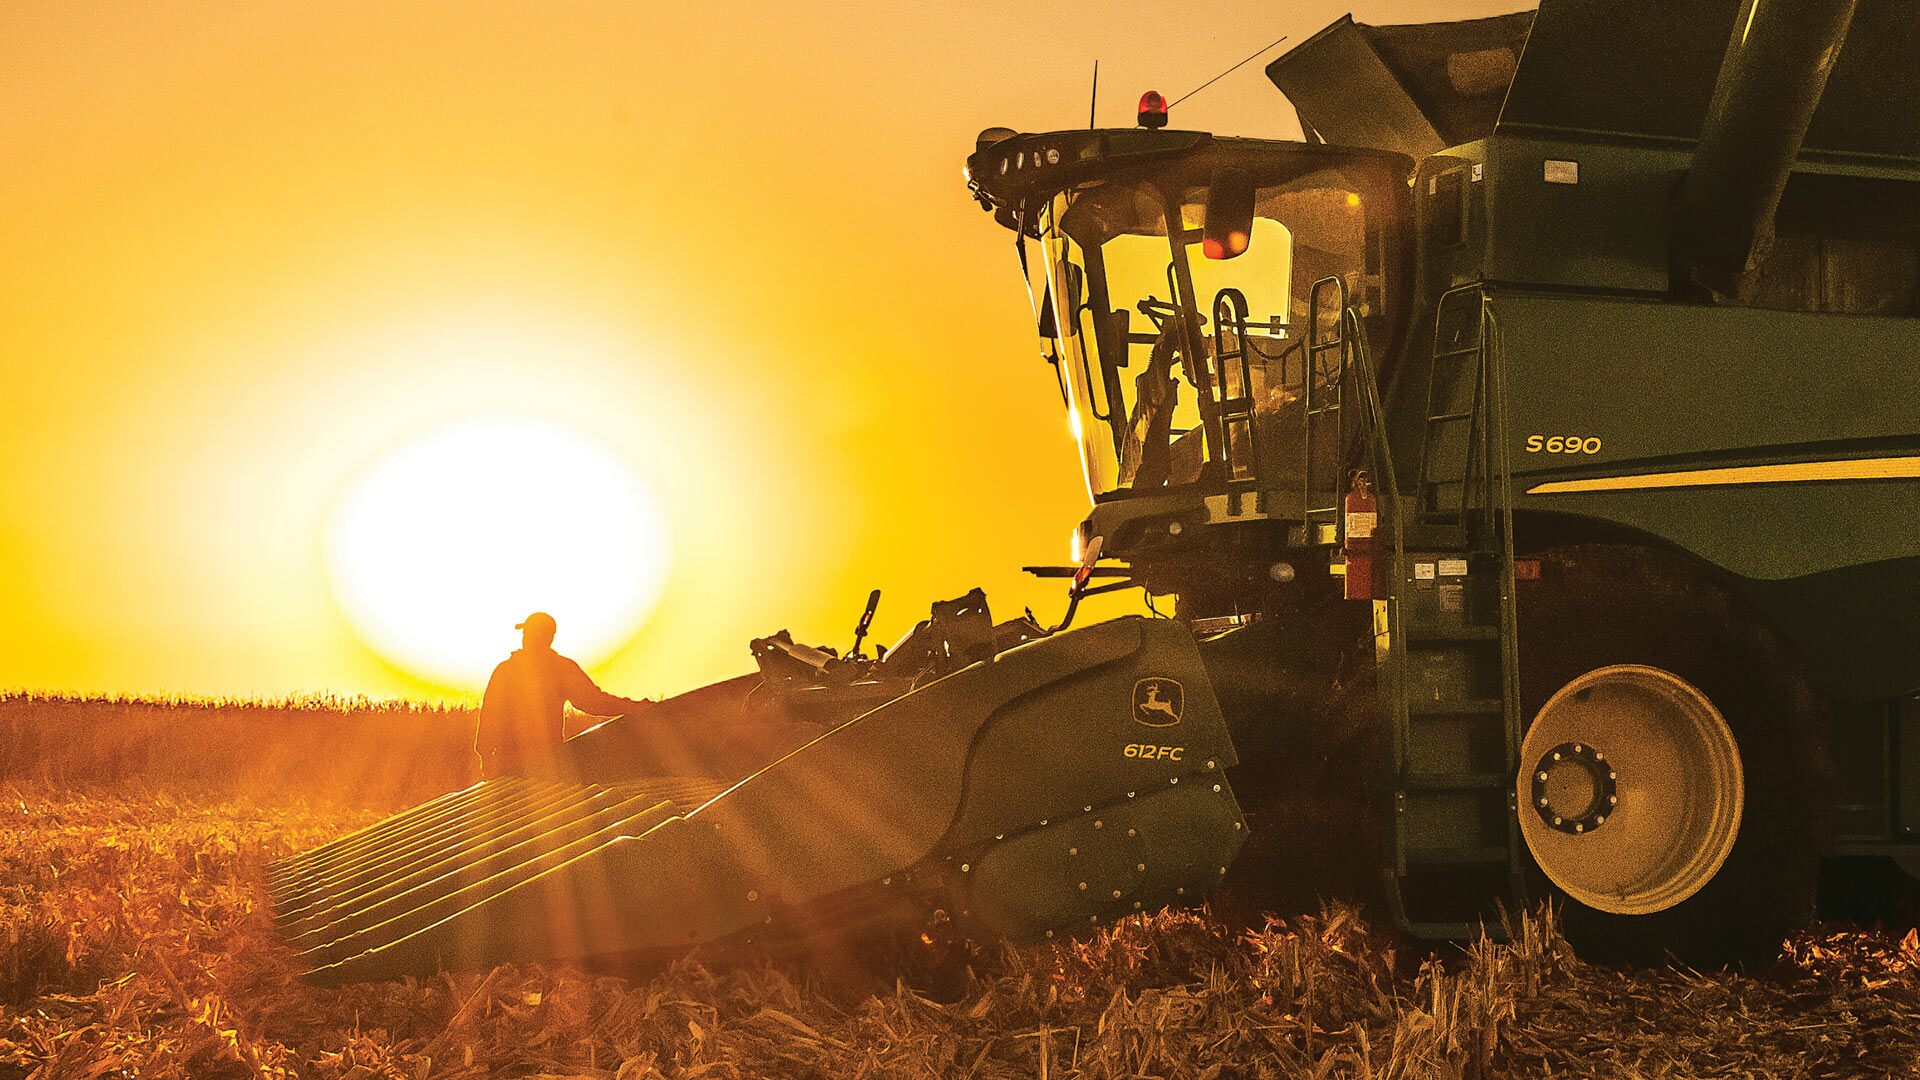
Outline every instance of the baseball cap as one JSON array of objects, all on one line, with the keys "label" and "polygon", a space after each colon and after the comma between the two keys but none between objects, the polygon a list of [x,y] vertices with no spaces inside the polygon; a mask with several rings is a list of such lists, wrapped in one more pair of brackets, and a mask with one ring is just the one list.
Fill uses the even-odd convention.
[{"label": "baseball cap", "polygon": [[515,624],[515,629],[543,629],[550,633],[556,630],[557,626],[555,619],[549,614],[536,611],[525,618],[522,622]]}]

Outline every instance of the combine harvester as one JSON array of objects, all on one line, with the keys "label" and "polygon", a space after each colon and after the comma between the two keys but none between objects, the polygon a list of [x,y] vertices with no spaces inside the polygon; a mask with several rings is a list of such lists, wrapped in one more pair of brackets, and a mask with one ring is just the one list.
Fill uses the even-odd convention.
[{"label": "combine harvester", "polygon": [[[882,659],[810,649],[779,636],[754,642],[760,671],[590,730],[521,773],[446,796],[277,866],[271,885],[281,924],[316,980],[349,981],[516,960],[662,955],[704,943],[803,941],[811,933],[943,908],[970,933],[1032,940],[1206,895],[1222,883],[1314,878],[1303,836],[1368,853],[1374,895],[1404,933],[1432,941],[1476,935],[1504,910],[1557,899],[1575,945],[1594,955],[1718,961],[1770,956],[1782,933],[1812,917],[1819,874],[1889,892],[1920,857],[1920,116],[1910,75],[1920,27],[1904,0],[1545,0],[1537,12],[1467,22],[1373,27],[1342,19],[1268,66],[1310,141],[1259,141],[1171,129],[1157,94],[1143,99],[1137,129],[982,134],[967,169],[973,193],[1017,238],[1042,344],[1078,435],[1092,501],[1061,627],[993,622],[978,592],[944,605]],[[1067,628],[1080,597],[1123,587],[1175,598],[1174,616]],[[1331,813],[1303,794],[1337,790],[1372,813]]]}]

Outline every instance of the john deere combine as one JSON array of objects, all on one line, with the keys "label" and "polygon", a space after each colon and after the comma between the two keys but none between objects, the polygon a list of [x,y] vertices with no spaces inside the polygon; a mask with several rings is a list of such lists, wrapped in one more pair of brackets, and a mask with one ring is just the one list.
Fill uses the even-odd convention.
[{"label": "john deere combine", "polygon": [[357,979],[514,959],[665,953],[708,941],[779,940],[938,905],[975,933],[1038,938],[1238,884],[1314,879],[1319,851],[1368,851],[1374,895],[1404,932],[1434,940],[1476,934],[1504,908],[1560,899],[1577,945],[1611,955],[1756,956],[1811,914],[1822,863],[1920,868],[1920,115],[1909,73],[1920,24],[1901,0],[1544,0],[1537,12],[1460,23],[1372,27],[1342,19],[1267,67],[1299,113],[1308,142],[1233,139],[1174,128],[1153,94],[1134,129],[983,133],[967,167],[973,195],[1016,237],[1042,343],[1079,440],[1092,502],[1069,597],[1124,587],[1175,598],[1172,617],[1045,629],[1026,619],[995,625],[978,593],[943,606],[882,660],[760,640],[760,671],[591,730],[522,773],[447,796],[279,866],[273,886],[282,924],[319,979]]}]

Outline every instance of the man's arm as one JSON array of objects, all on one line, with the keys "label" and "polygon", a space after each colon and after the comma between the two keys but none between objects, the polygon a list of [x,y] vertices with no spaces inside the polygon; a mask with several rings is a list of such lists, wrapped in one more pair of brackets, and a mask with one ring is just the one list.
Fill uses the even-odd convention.
[{"label": "man's arm", "polygon": [[564,685],[568,702],[577,710],[596,716],[611,716],[628,714],[636,711],[651,703],[609,694],[598,687],[576,662],[564,658]]}]

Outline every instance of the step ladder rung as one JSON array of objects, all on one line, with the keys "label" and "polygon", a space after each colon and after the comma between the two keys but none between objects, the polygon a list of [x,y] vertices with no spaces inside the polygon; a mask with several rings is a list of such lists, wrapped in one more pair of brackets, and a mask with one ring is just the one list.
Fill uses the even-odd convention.
[{"label": "step ladder rung", "polygon": [[1460,772],[1456,773],[1409,773],[1402,778],[1403,789],[1408,792],[1441,792],[1487,790],[1505,790],[1513,784],[1503,773],[1491,772]]},{"label": "step ladder rung", "polygon": [[1410,627],[1406,628],[1407,646],[1414,648],[1436,646],[1465,642],[1497,642],[1501,635],[1498,627],[1484,626],[1430,627]]},{"label": "step ladder rung", "polygon": [[1407,932],[1416,937],[1429,940],[1464,941],[1476,940],[1484,933],[1491,940],[1503,943],[1506,939],[1504,928],[1499,923],[1439,922],[1409,921],[1406,925]]},{"label": "step ladder rung", "polygon": [[1509,863],[1509,851],[1503,846],[1484,845],[1479,847],[1455,849],[1431,849],[1409,848],[1405,854],[1406,862],[1410,870],[1414,869],[1429,870],[1456,867],[1473,867],[1504,866]]},{"label": "step ladder rung", "polygon": [[1503,713],[1504,703],[1498,698],[1487,699],[1475,698],[1471,699],[1432,700],[1409,700],[1407,706],[1409,714],[1415,716],[1454,715],[1489,715]]}]

